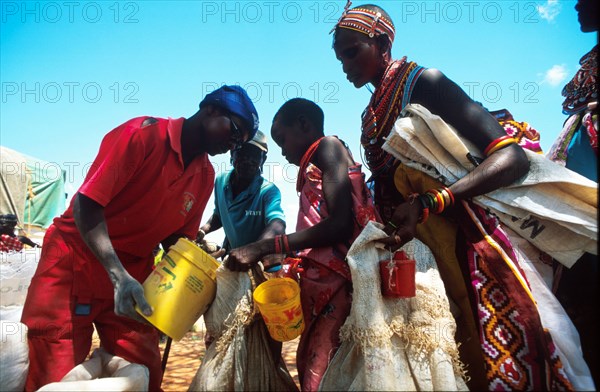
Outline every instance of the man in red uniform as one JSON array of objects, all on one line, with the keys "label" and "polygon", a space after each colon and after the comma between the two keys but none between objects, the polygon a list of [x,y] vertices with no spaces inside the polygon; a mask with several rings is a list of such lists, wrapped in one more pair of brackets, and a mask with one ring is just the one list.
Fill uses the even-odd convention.
[{"label": "man in red uniform", "polygon": [[25,390],[35,390],[48,383],[58,381],[72,368],[83,361],[89,353],[94,324],[105,350],[132,362],[146,365],[150,371],[149,390],[160,390],[161,370],[157,331],[140,317],[133,308],[137,304],[145,315],[152,315],[152,310],[144,297],[141,284],[151,271],[153,263],[153,250],[160,241],[166,250],[180,237],[195,238],[205,206],[213,189],[214,171],[207,157],[233,150],[255,135],[258,128],[258,116],[254,106],[244,90],[238,86],[224,86],[206,96],[200,104],[200,110],[187,119],[134,118],[119,126],[106,135],[85,180],[63,215],[56,219],[46,234],[40,261],[30,286],[21,321],[29,327],[30,367]]}]

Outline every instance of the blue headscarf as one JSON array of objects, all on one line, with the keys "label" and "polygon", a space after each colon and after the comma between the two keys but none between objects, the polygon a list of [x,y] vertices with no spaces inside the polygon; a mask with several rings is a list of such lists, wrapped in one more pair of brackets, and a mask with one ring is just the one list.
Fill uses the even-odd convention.
[{"label": "blue headscarf", "polygon": [[207,105],[215,105],[231,113],[240,117],[246,124],[250,132],[248,139],[252,139],[255,135],[259,126],[259,121],[258,114],[254,105],[246,92],[242,87],[235,85],[225,85],[206,95],[200,104],[200,109]]}]

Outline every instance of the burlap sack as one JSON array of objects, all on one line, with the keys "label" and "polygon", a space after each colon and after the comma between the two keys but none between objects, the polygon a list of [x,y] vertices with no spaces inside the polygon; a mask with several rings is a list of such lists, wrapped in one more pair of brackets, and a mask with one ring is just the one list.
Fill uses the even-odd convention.
[{"label": "burlap sack", "polygon": [[[255,309],[252,298],[253,285],[249,273],[233,272],[222,265],[217,271],[217,290],[216,297],[208,311],[203,315],[208,334],[216,339],[209,347],[188,390],[193,391],[297,391],[297,387],[289,373],[281,357],[276,358],[271,349],[271,340],[264,322]],[[263,276],[255,268],[253,276]]]},{"label": "burlap sack", "polygon": [[415,390],[468,390],[463,378],[464,370],[458,356],[458,351],[454,338],[456,326],[434,258],[428,248],[417,240],[411,241],[402,248],[408,256],[416,260],[416,297],[406,299],[384,298],[381,293],[381,284],[378,261],[390,259],[390,252],[377,246],[374,241],[386,237],[380,224],[370,221],[347,253],[347,260],[351,270],[354,290],[351,312],[340,332],[342,344],[328,367],[320,386],[321,390],[368,391]]},{"label": "burlap sack", "polygon": [[0,320],[0,391],[23,391],[29,367],[29,351],[27,339],[27,326],[17,321],[12,321]]},{"label": "burlap sack", "polygon": [[[597,213],[598,189],[596,183],[538,154],[525,150],[530,163],[530,170],[524,177],[507,187],[473,198],[474,202],[494,212],[504,224],[525,239],[569,268],[586,252],[597,254]],[[478,149],[457,133],[455,129],[421,105],[412,104],[406,106],[403,112],[404,117],[399,118],[382,148],[407,166],[422,171],[446,185],[450,185],[466,175],[475,168],[468,156],[485,157]]]}]

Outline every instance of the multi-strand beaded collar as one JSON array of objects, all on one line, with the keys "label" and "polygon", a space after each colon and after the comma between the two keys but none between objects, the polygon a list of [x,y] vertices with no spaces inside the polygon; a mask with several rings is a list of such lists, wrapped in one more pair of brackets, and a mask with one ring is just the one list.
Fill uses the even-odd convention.
[{"label": "multi-strand beaded collar", "polygon": [[364,148],[366,163],[374,176],[383,173],[393,165],[394,158],[382,149],[383,144],[404,105],[405,92],[412,90],[412,84],[417,80],[416,75],[412,71],[418,67],[416,63],[406,61],[406,56],[401,59],[390,63],[384,74],[381,83],[377,88],[362,116],[362,128],[361,143]]},{"label": "multi-strand beaded collar", "polygon": [[575,114],[585,109],[588,103],[598,100],[597,90],[598,54],[598,44],[590,52],[581,58],[580,63],[581,67],[571,81],[563,89],[562,94],[565,98],[563,105],[563,113],[569,115]]}]

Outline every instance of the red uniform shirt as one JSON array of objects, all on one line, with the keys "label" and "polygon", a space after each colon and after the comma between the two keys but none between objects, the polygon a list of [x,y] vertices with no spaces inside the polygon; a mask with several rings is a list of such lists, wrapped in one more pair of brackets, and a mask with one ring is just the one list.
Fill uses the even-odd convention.
[{"label": "red uniform shirt", "polygon": [[[184,119],[158,119],[157,123],[142,128],[141,124],[148,117],[140,117],[131,120],[114,129],[104,137],[98,154],[90,168],[79,192],[105,207],[105,218],[112,243],[126,269],[139,279],[149,271],[148,266],[139,266],[129,265],[128,260],[135,263],[141,259],[152,260],[152,250],[163,240],[172,234],[179,233],[190,238],[195,238],[206,205],[214,185],[214,170],[206,154],[195,158],[184,171],[181,149],[181,136]],[[77,253],[91,255],[78,232],[73,217],[73,200],[61,217],[55,219],[54,224]],[[108,294],[112,295],[112,286],[108,280],[108,275],[98,261],[94,259],[92,264],[83,260],[78,264],[87,277],[88,282],[80,281],[83,285],[90,283],[89,278],[96,279],[100,273]]]}]

